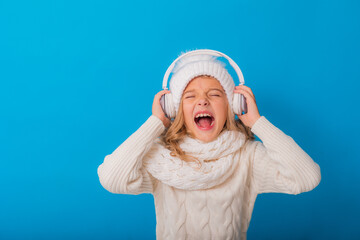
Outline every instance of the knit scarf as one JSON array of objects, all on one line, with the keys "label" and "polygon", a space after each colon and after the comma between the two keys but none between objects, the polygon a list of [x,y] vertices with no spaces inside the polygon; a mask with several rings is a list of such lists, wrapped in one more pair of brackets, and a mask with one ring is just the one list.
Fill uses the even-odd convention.
[{"label": "knit scarf", "polygon": [[245,142],[245,135],[238,131],[232,131],[224,130],[216,139],[211,142],[205,143],[200,140],[186,136],[180,144],[181,149],[187,154],[197,158],[201,163],[201,167],[195,162],[187,162],[170,155],[170,151],[165,147],[159,138],[158,138],[144,157],[143,162],[144,167],[153,177],[166,184],[179,189],[190,190],[194,190],[207,189],[219,185],[232,175],[240,158],[240,150]]}]

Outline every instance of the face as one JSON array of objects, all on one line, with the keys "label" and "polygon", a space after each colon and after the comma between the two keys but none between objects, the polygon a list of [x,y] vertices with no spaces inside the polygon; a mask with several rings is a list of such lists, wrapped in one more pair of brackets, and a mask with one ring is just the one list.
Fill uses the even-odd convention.
[{"label": "face", "polygon": [[190,81],[190,82],[185,89],[182,97],[183,111],[187,132],[193,137],[205,142],[210,142],[216,139],[223,128],[226,121],[228,103],[225,91],[219,82],[215,78],[206,76],[199,76]]}]

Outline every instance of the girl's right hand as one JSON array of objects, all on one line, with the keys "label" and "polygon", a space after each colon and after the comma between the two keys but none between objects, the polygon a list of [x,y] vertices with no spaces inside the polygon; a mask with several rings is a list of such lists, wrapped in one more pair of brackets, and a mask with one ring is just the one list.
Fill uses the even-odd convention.
[{"label": "girl's right hand", "polygon": [[171,93],[170,92],[169,90],[162,90],[155,95],[152,107],[152,114],[160,119],[163,123],[166,129],[167,128],[169,127],[171,122],[169,118],[166,117],[164,111],[163,111],[161,106],[160,101],[161,96],[167,93]]}]

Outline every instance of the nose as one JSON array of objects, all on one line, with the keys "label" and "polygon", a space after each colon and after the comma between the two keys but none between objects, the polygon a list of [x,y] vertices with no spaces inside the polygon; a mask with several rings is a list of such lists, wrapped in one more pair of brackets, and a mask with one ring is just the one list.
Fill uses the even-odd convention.
[{"label": "nose", "polygon": [[197,104],[200,106],[208,106],[209,104],[209,102],[207,98],[205,97],[204,99],[204,97],[200,99]]}]

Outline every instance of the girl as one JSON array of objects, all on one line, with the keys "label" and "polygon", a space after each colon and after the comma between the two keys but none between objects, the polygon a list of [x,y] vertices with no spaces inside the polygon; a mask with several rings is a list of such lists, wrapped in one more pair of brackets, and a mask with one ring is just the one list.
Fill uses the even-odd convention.
[{"label": "girl", "polygon": [[[257,195],[261,193],[274,192],[296,194],[312,190],[318,185],[321,179],[320,168],[297,144],[291,137],[285,134],[259,113],[252,90],[244,85],[235,87],[233,80],[223,64],[214,57],[206,54],[200,54],[181,58],[174,67],[170,83],[170,91],[164,89],[155,95],[152,108],[152,114],[145,123],[111,154],[106,156],[103,163],[98,168],[99,179],[103,187],[113,193],[133,194],[150,193],[154,196],[157,223],[156,230],[157,239],[245,239]],[[161,95],[172,93],[176,114],[173,121],[167,118],[160,103]],[[242,94],[246,99],[247,113],[238,116],[239,119],[235,120],[232,97],[235,93]],[[254,134],[258,136],[262,142],[255,140]]]}]

